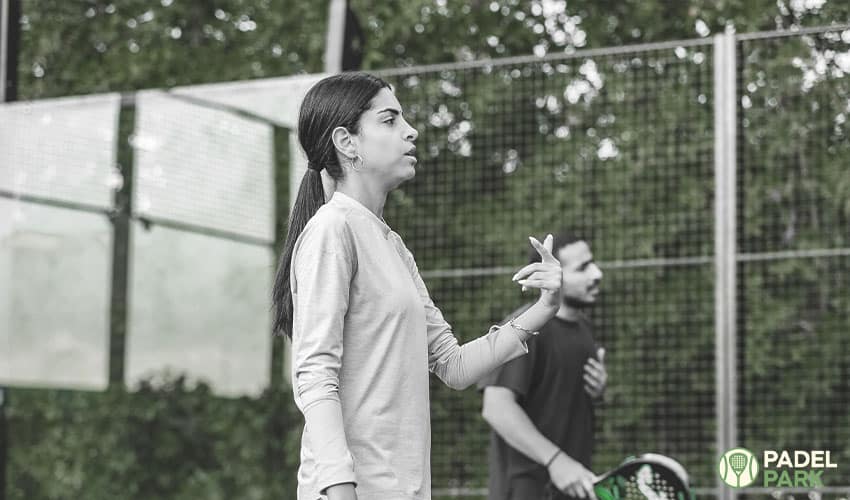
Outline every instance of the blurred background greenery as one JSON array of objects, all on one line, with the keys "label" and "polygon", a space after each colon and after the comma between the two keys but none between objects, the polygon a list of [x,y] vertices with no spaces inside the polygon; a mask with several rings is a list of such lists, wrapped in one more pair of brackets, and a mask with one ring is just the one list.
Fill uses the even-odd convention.
[{"label": "blurred background greenery", "polygon": [[[411,248],[435,298],[462,338],[473,338],[525,300],[488,269],[517,265],[524,257],[523,238],[569,225],[589,237],[599,262],[634,263],[645,259],[710,258],[689,266],[608,266],[603,303],[592,313],[601,342],[607,346],[611,383],[607,403],[600,410],[595,468],[602,471],[634,452],[659,451],[681,458],[702,488],[713,486],[714,431],[713,176],[711,37],[732,25],[739,33],[845,23],[850,19],[850,4],[833,0],[686,1],[446,1],[372,2],[350,1],[363,29],[362,69],[386,73],[427,147],[417,179],[392,194],[386,217]],[[215,398],[205,384],[188,383],[181,374],[164,374],[132,394],[116,388],[103,393],[26,389],[10,390],[7,498],[293,498],[301,423],[287,387],[279,381],[258,398]],[[70,2],[23,0],[18,76],[20,100],[271,77],[322,72],[328,9],[324,3],[275,0]],[[844,124],[850,87],[833,56],[808,84],[804,65],[817,65],[816,54],[839,54],[844,40],[817,35],[811,39],[748,41],[739,43],[739,244],[742,254],[850,247],[850,153]],[[832,449],[839,463],[850,463],[850,421],[845,411],[850,397],[847,256],[741,262],[739,269],[739,435],[749,448]],[[478,415],[481,401],[475,391],[453,392],[435,384],[432,391],[434,489],[482,487],[486,476],[486,427]],[[386,70],[417,65],[458,62],[695,38],[705,38],[707,44],[676,50],[656,50],[555,61],[401,73]],[[287,217],[288,155],[278,155],[279,229]],[[585,81],[575,100],[564,92],[564,82]],[[470,268],[482,270],[468,279],[439,271]],[[834,486],[850,484],[847,470],[828,478]]]}]

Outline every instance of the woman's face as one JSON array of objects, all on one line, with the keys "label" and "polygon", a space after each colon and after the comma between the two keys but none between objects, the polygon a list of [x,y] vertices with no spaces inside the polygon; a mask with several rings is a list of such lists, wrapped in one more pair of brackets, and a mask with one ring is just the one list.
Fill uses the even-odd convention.
[{"label": "woman's face", "polygon": [[360,119],[360,131],[355,137],[357,151],[363,159],[363,167],[359,174],[370,177],[390,191],[403,182],[415,176],[416,154],[414,143],[419,133],[403,118],[401,106],[390,89],[384,88],[372,99],[370,109],[363,113]]}]

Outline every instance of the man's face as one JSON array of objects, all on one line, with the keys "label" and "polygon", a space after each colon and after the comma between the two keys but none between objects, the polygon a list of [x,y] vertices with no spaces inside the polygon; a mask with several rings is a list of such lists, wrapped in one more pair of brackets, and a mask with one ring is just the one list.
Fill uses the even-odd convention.
[{"label": "man's face", "polygon": [[561,293],[562,300],[565,304],[579,308],[593,305],[597,300],[599,292],[599,286],[603,273],[595,263],[589,245],[584,241],[577,241],[561,248],[556,255],[561,263],[563,278]]}]

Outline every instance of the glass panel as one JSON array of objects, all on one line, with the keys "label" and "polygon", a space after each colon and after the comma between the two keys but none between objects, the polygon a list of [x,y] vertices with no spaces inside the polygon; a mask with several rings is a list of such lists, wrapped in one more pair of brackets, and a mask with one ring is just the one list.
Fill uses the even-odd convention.
[{"label": "glass panel", "polygon": [[235,114],[192,104],[158,93],[146,92],[138,95],[137,128],[134,140],[136,184],[134,203],[135,214],[234,233],[271,242],[273,238],[274,183],[273,170],[273,132],[270,126]]},{"label": "glass panel", "polygon": [[118,93],[98,96],[70,98],[0,105],[0,190],[108,208],[112,206],[113,189],[122,183],[115,167],[115,138],[120,100]]},{"label": "glass panel", "polygon": [[270,299],[274,265],[272,252],[268,248],[155,226],[148,230],[135,222],[132,229],[130,293],[131,302],[128,321],[128,355],[126,376],[129,387],[136,387],[139,382],[165,370],[186,374],[191,378],[205,380],[211,384],[215,393],[230,396],[259,393],[267,386],[269,377],[271,338]]},{"label": "glass panel", "polygon": [[0,385],[98,389],[106,388],[108,378],[108,358],[110,269],[112,246],[112,228],[106,217],[67,209],[42,206],[0,198],[0,253]]}]

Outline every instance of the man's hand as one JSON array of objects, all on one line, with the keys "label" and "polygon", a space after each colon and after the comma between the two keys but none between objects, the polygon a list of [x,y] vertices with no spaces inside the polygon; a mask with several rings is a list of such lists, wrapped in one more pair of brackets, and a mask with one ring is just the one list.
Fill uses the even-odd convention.
[{"label": "man's hand", "polygon": [[585,390],[594,400],[601,399],[607,385],[607,372],[605,368],[604,361],[605,349],[600,347],[597,353],[599,359],[589,358],[584,367],[584,386]]},{"label": "man's hand", "polygon": [[587,469],[581,464],[561,451],[547,469],[552,482],[558,490],[568,495],[578,498],[596,499],[593,487],[595,477],[592,472]]}]

